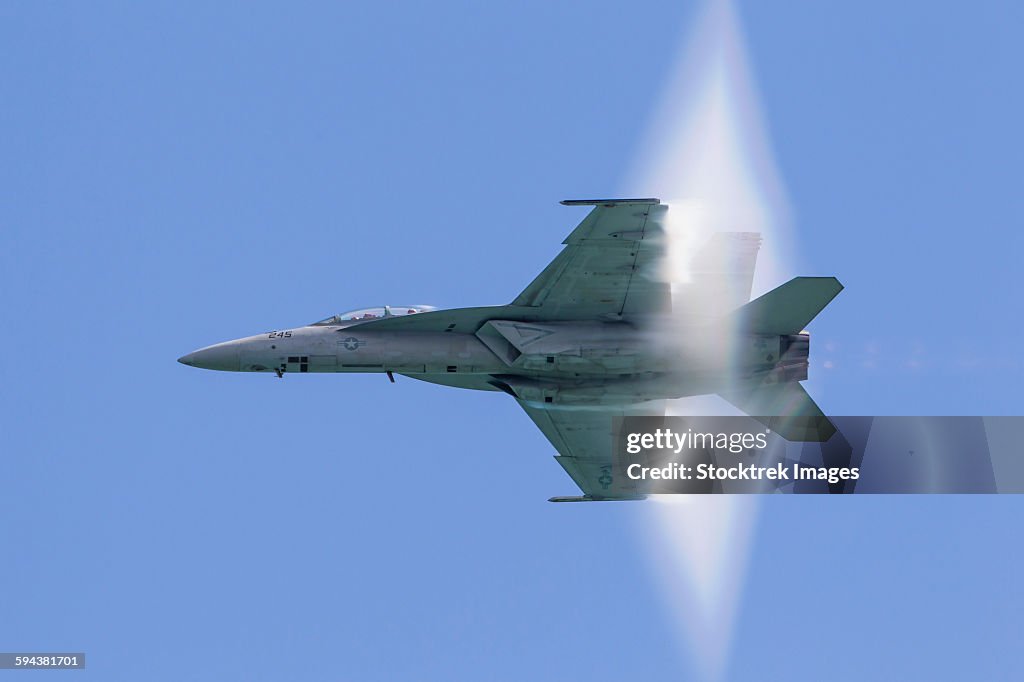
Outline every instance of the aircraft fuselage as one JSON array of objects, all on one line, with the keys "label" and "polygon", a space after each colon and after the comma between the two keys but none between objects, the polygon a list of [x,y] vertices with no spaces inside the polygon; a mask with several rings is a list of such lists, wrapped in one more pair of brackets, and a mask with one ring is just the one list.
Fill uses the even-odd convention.
[{"label": "aircraft fuselage", "polygon": [[534,322],[489,320],[474,332],[373,329],[373,323],[330,326],[315,325],[265,333],[209,346],[178,359],[193,367],[225,371],[289,373],[392,373],[456,387],[504,391],[524,400],[549,403],[600,404],[650,400],[716,392],[752,381],[792,381],[806,378],[808,335],[735,334],[707,324],[684,329],[668,328],[651,321],[642,326],[619,322]]}]

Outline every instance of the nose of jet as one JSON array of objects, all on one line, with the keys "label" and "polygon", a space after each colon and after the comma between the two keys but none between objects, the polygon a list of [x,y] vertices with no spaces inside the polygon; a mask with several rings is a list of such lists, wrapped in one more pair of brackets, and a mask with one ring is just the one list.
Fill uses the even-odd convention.
[{"label": "nose of jet", "polygon": [[198,368],[225,371],[239,371],[240,365],[238,346],[231,342],[227,342],[203,348],[178,358],[178,362],[187,365]]}]

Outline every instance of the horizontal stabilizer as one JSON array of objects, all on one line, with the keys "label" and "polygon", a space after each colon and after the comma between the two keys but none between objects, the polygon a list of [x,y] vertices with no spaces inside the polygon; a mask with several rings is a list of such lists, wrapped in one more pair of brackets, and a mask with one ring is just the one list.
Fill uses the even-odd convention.
[{"label": "horizontal stabilizer", "polygon": [[834,277],[797,277],[739,308],[735,313],[738,317],[740,328],[754,333],[785,335],[800,333],[843,289],[843,285]]},{"label": "horizontal stabilizer", "polygon": [[787,440],[795,442],[826,442],[837,430],[798,381],[785,383],[769,384],[729,392],[721,393],[722,397]]}]

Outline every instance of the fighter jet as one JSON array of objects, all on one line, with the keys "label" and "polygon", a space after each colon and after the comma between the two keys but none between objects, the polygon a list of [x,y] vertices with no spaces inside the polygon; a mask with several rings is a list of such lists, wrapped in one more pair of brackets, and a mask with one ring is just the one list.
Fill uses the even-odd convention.
[{"label": "fighter jet", "polygon": [[[749,232],[717,232],[687,252],[683,282],[669,271],[668,206],[653,198],[565,200],[562,205],[594,207],[569,236],[553,261],[508,305],[447,309],[418,305],[373,307],[335,315],[302,327],[271,331],[202,348],[179,358],[180,363],[210,370],[272,373],[279,378],[295,373],[383,373],[394,383],[394,374],[450,387],[506,393],[516,400],[552,444],[558,461],[584,495],[555,497],[551,501],[627,500],[645,497],[628,478],[613,475],[612,417],[664,414],[666,400],[716,393],[750,415],[799,415],[817,419],[825,417],[799,383],[808,377],[810,338],[804,327],[844,288],[835,277],[797,277],[753,301],[749,300],[761,235]],[[792,440],[825,440],[832,431],[810,437],[781,421],[775,429]]]}]

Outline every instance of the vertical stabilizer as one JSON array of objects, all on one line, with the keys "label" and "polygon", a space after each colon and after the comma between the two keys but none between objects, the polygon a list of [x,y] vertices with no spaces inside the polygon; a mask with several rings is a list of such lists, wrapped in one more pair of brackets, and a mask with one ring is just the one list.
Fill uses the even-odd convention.
[{"label": "vertical stabilizer", "polygon": [[799,333],[842,291],[843,285],[834,277],[797,277],[739,308],[734,314],[739,317],[739,328],[753,333],[786,335]]}]

